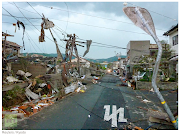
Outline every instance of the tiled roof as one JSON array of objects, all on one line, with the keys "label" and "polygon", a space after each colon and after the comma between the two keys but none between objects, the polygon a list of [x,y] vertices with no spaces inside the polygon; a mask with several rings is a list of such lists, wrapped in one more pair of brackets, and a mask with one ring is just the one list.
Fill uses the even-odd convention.
[{"label": "tiled roof", "polygon": [[[20,47],[18,48],[23,47],[13,42],[7,41],[6,40],[6,45],[14,46],[15,47]],[[4,43],[4,40],[3,41]]]},{"label": "tiled roof", "polygon": [[172,26],[171,29],[164,33],[163,35],[168,36],[170,32],[171,33],[173,30],[177,29],[178,31],[178,23],[176,26]]}]

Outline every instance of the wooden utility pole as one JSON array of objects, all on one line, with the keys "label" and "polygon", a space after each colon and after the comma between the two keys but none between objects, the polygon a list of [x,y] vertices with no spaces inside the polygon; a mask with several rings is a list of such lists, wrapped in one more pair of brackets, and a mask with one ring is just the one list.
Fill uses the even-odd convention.
[{"label": "wooden utility pole", "polygon": [[49,30],[52,36],[56,46],[57,54],[57,60],[56,61],[60,60],[62,62],[63,61],[63,57],[58,47],[58,46],[57,42],[52,33],[50,27]]},{"label": "wooden utility pole", "polygon": [[7,34],[7,29],[5,34],[3,31],[2,36],[6,36],[5,37],[3,45],[3,55],[5,58],[6,51],[5,53],[6,47],[6,40],[7,36],[15,37],[14,36],[14,35]]},{"label": "wooden utility pole", "polygon": [[72,41],[75,51],[75,52],[77,59],[77,65],[78,69],[77,69],[79,76],[80,74],[80,66],[79,62],[80,64],[79,57],[77,49],[75,42],[75,34],[73,34],[73,43]]},{"label": "wooden utility pole", "polygon": [[76,56],[75,56],[77,59],[77,71],[80,76],[80,62],[78,53],[77,48],[77,46],[76,45],[83,47],[85,46],[78,44],[77,45],[76,42],[85,43],[85,42],[76,41],[76,36],[74,33],[72,37],[72,35],[67,35],[67,37],[70,37],[69,40],[65,39],[66,40],[63,40],[67,42],[66,47],[66,59],[67,57],[69,49],[70,51],[69,57],[70,63],[71,65],[71,61],[73,54],[73,49],[74,49]]}]

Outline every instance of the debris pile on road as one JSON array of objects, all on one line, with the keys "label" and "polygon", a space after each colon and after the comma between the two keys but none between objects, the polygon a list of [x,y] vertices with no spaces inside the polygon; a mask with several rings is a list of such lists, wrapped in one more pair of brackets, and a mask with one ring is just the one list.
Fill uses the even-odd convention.
[{"label": "debris pile on road", "polygon": [[[28,72],[25,73],[24,71],[20,70],[18,70],[16,74],[17,76],[18,77],[8,76],[7,79],[8,88],[4,91],[3,92],[3,100],[2,117],[3,119],[6,115],[13,114],[17,114],[19,119],[20,118],[28,117],[40,111],[45,107],[52,105],[58,99],[70,93],[75,92],[80,93],[78,92],[84,93],[87,88],[86,87],[82,82],[78,80],[76,82],[72,80],[70,85],[63,88],[59,91],[56,87],[51,81],[47,80],[48,75],[42,76],[40,75],[30,79],[28,77],[32,76],[32,74]],[[26,83],[26,84],[19,87],[17,82],[21,82],[22,83]],[[82,80],[84,80],[86,76],[83,76]],[[11,82],[12,87],[8,86]],[[6,85],[2,86],[5,87],[2,89],[5,89]],[[11,90],[8,89],[10,88]]]},{"label": "debris pile on road", "polygon": [[149,117],[149,121],[155,123],[159,123],[169,125],[173,125],[170,121],[168,114],[163,112],[158,111],[150,109],[148,109],[147,116]]},{"label": "debris pile on road", "polygon": [[80,92],[84,93],[87,88],[86,87],[86,86],[81,83],[83,82],[78,81],[77,84],[77,89],[76,87],[75,92]]},{"label": "debris pile on road", "polygon": [[[25,73],[24,71],[20,70],[18,70],[16,74],[17,76],[16,78],[12,76],[8,76],[7,79],[7,83],[9,86],[9,83],[13,83],[12,86],[13,84],[12,90],[3,91],[3,100],[2,117],[3,119],[6,115],[13,114],[17,114],[18,118],[21,118],[28,117],[40,111],[45,107],[52,105],[57,99],[62,98],[63,98],[63,96],[73,92],[75,92],[80,93],[78,92],[84,93],[87,88],[86,87],[82,82],[78,80],[76,82],[72,80],[70,85],[61,89],[60,91],[49,81],[46,80],[48,79],[40,75],[32,79],[27,78],[33,75],[32,74],[28,72]],[[26,86],[19,87],[17,83],[15,82],[26,82]],[[84,76],[80,79],[84,80],[86,76]],[[26,101],[27,99],[28,97],[28,101]],[[17,106],[12,106],[15,105]]]}]

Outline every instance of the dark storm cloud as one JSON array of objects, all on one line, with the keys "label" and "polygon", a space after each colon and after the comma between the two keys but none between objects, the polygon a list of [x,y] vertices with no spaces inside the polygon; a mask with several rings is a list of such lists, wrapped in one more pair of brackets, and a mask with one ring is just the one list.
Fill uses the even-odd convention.
[{"label": "dark storm cloud", "polygon": [[[150,36],[137,33],[144,33],[141,29],[135,26],[123,12],[123,2],[65,2],[46,2],[29,2],[30,6],[26,1],[22,2],[15,2],[20,9],[26,17],[31,18],[40,18],[38,19],[30,19],[31,24],[26,18],[17,18],[25,24],[27,32],[30,34],[37,44],[43,48],[47,49],[47,53],[52,53],[56,52],[55,48],[49,48],[52,43],[49,39],[46,38],[46,42],[44,46],[38,43],[38,39],[41,29],[40,25],[42,21],[40,14],[44,13],[45,16],[50,20],[54,22],[54,24],[64,30],[67,28],[67,33],[76,33],[80,38],[85,39],[91,39],[96,42],[109,44],[110,45],[117,45],[125,48],[127,44],[130,40],[150,40],[153,45],[154,41]],[[168,31],[171,26],[177,24],[177,21],[173,21],[171,18],[178,19],[178,2],[169,2],[171,3],[163,2],[132,2],[136,5],[147,9],[150,13],[153,19],[156,29],[157,35],[162,36],[164,32]],[[99,48],[94,45],[89,53],[90,57],[105,58],[113,56],[116,49],[102,48],[103,52],[99,55]],[[13,17],[9,17],[4,15],[2,17],[2,22],[11,22],[9,23],[2,23],[2,27],[3,31],[9,31],[12,35],[15,29],[12,23],[16,23],[16,21]],[[13,2],[2,2],[2,7],[9,11],[13,16],[23,17],[22,13],[18,9],[17,7],[13,5]],[[22,41],[18,34],[22,34],[22,28],[13,34],[17,37],[11,40],[21,45]],[[29,45],[25,47],[27,47],[27,51],[32,52],[33,48]],[[3,8],[1,13],[9,15]],[[62,34],[55,28],[56,32],[61,37]],[[26,35],[25,37],[26,43],[30,44]],[[52,36],[46,30],[46,36]],[[122,50],[122,54],[126,55],[126,50]],[[160,40],[164,40],[164,37],[160,37]],[[96,27],[91,27],[87,25],[98,26]],[[69,11],[69,15],[68,17],[67,6]],[[80,13],[81,14],[72,13],[74,12]],[[36,26],[34,28],[31,23]],[[82,50],[80,48],[80,52],[84,52]],[[128,4],[127,6],[133,6]],[[92,17],[96,15],[98,17]],[[165,16],[171,17],[169,18],[163,16]],[[59,21],[63,19],[65,21]],[[113,20],[119,20],[117,21],[111,21]],[[86,25],[80,25],[84,23]],[[105,28],[111,28],[109,29],[103,29]],[[162,31],[157,29],[163,29]],[[121,31],[115,31],[119,29]],[[59,40],[58,43],[62,43]],[[53,7],[52,9],[48,7]],[[67,24],[67,19],[69,21]],[[111,20],[104,19],[106,18]],[[70,23],[75,22],[77,23]]]},{"label": "dark storm cloud", "polygon": [[[140,7],[145,8],[149,11],[153,19],[153,20],[157,27],[168,30],[171,26],[172,25],[176,25],[177,23],[177,21],[171,20],[173,19],[177,19],[178,21],[178,2],[134,2],[132,3],[128,3],[127,7],[128,6],[134,6],[131,4],[133,4]],[[101,11],[108,13],[113,13],[117,16],[125,16],[125,15],[122,10],[124,6],[123,3],[124,2],[95,2],[97,3],[92,3],[95,5],[94,10],[96,12],[103,12]],[[168,18],[169,16],[170,18]],[[172,19],[170,19],[171,17]]]},{"label": "dark storm cloud", "polygon": [[[52,7],[57,7],[65,10],[69,9],[67,10],[78,12],[84,11],[88,12],[88,10],[90,10],[94,12],[99,12],[108,13],[108,14],[112,13],[118,17],[119,16],[124,16],[126,17],[122,10],[124,6],[123,3],[124,2],[65,2],[67,3],[63,2],[28,2],[33,6],[41,6]],[[173,20],[169,18],[177,19],[178,21],[178,2],[131,2],[133,3],[128,3],[127,7],[128,6],[134,6],[130,4],[132,4],[145,8],[149,11],[157,28],[166,29],[168,30],[172,25],[176,25],[177,23],[177,21],[173,21]],[[20,7],[26,8],[29,7],[28,3],[26,2],[16,2],[16,4]],[[86,8],[93,4],[93,8]],[[29,13],[29,16],[36,16],[38,15],[34,15]],[[67,16],[67,14],[64,14],[64,16]],[[34,13],[33,9],[32,10]]]}]

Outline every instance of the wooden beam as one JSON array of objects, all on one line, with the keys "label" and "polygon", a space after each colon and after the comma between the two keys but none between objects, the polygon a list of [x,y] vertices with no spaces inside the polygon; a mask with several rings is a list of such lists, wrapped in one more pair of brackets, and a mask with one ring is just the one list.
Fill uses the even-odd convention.
[{"label": "wooden beam", "polygon": [[28,85],[28,83],[26,82],[24,83],[20,83],[9,85],[5,85],[2,87],[2,91],[6,91],[11,90],[17,85],[21,88],[27,87]]}]

